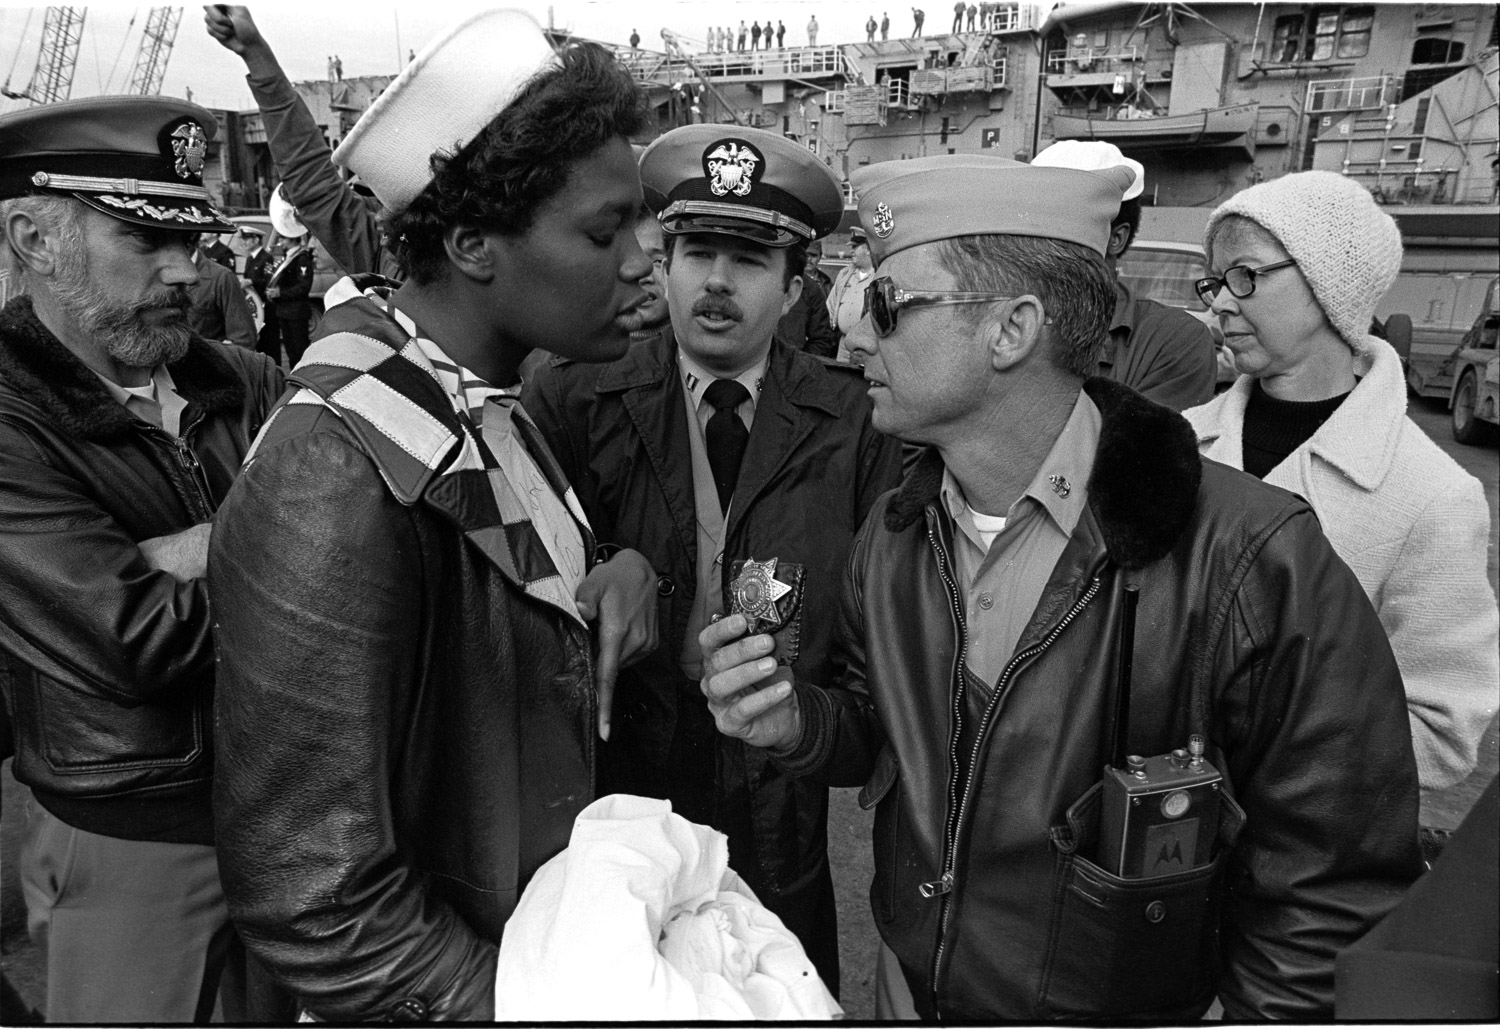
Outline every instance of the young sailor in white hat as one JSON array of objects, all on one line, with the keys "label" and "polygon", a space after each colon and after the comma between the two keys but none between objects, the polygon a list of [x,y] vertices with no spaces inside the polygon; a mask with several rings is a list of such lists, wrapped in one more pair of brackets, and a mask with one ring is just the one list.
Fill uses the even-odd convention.
[{"label": "young sailor in white hat", "polygon": [[453,28],[412,60],[344,140],[336,156],[381,199],[410,275],[398,291],[368,290],[329,309],[293,381],[298,388],[262,432],[253,459],[214,529],[214,601],[223,674],[218,830],[230,901],[260,961],[318,1017],[339,1021],[492,1019],[497,948],[505,922],[534,871],[566,845],[574,817],[595,796],[600,699],[618,662],[655,645],[656,577],[639,554],[596,555],[592,530],[540,433],[515,401],[516,367],[534,347],[598,361],[624,352],[649,265],[631,231],[643,199],[629,137],[646,129],[644,97],[628,72],[593,43],[553,51],[535,20],[517,11],[486,11]]}]

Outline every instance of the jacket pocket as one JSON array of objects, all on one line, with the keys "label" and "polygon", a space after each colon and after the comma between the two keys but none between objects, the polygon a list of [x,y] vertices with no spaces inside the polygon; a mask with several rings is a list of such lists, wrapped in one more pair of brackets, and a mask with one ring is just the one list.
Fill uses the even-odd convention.
[{"label": "jacket pocket", "polygon": [[1211,1002],[1219,974],[1220,924],[1225,870],[1233,842],[1244,822],[1244,813],[1227,793],[1222,793],[1216,851],[1208,864],[1174,875],[1145,879],[1124,879],[1105,870],[1089,859],[1097,832],[1101,787],[1097,784],[1068,810],[1068,824],[1051,830],[1057,857],[1049,944],[1040,985],[1039,1006],[1054,1017],[1071,1018],[1108,1016],[1156,1021],[1198,1017]]},{"label": "jacket pocket", "polygon": [[203,758],[210,728],[207,691],[200,689],[157,703],[128,706],[84,694],[38,674],[32,678],[33,688],[17,692],[18,720],[32,729],[39,754],[53,775],[89,777],[97,774],[181,768]]},{"label": "jacket pocket", "polygon": [[875,809],[873,833],[874,873],[870,889],[872,907],[878,919],[888,923],[894,918],[900,796],[899,781],[899,762],[892,746],[888,742],[879,755],[872,775],[858,795],[858,805],[865,810]]}]

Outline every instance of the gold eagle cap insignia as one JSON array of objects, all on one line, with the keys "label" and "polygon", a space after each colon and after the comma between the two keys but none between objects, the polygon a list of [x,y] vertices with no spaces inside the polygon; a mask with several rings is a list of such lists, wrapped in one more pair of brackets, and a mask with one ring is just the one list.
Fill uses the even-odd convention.
[{"label": "gold eagle cap insignia", "polygon": [[175,159],[174,169],[181,178],[188,179],[196,176],[201,177],[207,152],[207,137],[202,127],[195,122],[190,121],[183,124],[173,131],[170,136],[172,152]]},{"label": "gold eagle cap insignia", "polygon": [[705,171],[712,194],[721,197],[732,194],[741,198],[748,197],[753,187],[756,176],[763,166],[764,160],[757,150],[747,142],[731,139],[718,142],[708,149],[703,159]]}]

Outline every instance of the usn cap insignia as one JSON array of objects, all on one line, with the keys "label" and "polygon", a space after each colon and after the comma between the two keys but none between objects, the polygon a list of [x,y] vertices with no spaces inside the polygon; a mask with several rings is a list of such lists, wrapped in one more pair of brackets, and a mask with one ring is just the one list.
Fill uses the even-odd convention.
[{"label": "usn cap insignia", "polygon": [[876,235],[882,239],[889,237],[894,229],[894,220],[892,211],[886,203],[882,202],[877,205],[872,220],[872,228]]},{"label": "usn cap insignia", "polygon": [[207,152],[207,138],[202,127],[195,122],[189,121],[178,126],[170,135],[171,150],[175,160],[174,169],[181,178],[186,179],[201,177]]},{"label": "usn cap insignia", "polygon": [[703,162],[706,176],[711,190],[715,196],[724,196],[731,193],[740,197],[748,197],[753,187],[755,178],[764,168],[764,158],[756,148],[744,140],[726,139],[710,145],[704,152]]}]

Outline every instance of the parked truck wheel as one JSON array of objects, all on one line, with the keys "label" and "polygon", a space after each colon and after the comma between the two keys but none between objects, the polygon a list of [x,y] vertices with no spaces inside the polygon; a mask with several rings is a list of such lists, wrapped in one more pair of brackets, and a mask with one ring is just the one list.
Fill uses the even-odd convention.
[{"label": "parked truck wheel", "polygon": [[1397,313],[1389,316],[1382,326],[1384,337],[1391,345],[1404,365],[1408,363],[1411,352],[1413,327],[1410,316],[1403,313]]},{"label": "parked truck wheel", "polygon": [[1458,443],[1477,444],[1486,442],[1490,434],[1491,427],[1476,417],[1476,405],[1478,397],[1478,380],[1476,372],[1471,368],[1465,371],[1454,393],[1452,409],[1452,436]]}]

